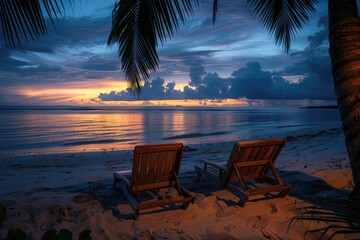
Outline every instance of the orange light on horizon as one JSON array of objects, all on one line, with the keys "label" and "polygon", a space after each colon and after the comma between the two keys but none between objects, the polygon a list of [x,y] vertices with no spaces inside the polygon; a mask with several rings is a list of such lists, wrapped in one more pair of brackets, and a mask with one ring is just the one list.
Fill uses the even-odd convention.
[{"label": "orange light on horizon", "polygon": [[250,105],[247,99],[243,98],[239,99],[224,99],[220,100],[200,99],[195,99],[173,100],[149,100],[127,101],[103,101],[102,103],[108,106],[152,106],[175,107],[194,107],[198,106],[207,107],[220,107],[224,106],[233,107],[245,107]]},{"label": "orange light on horizon", "polygon": [[[174,107],[235,107],[288,106],[303,106],[307,104],[302,100],[286,101],[275,99],[271,100],[251,99],[244,98],[234,99],[205,99],[157,100],[142,100],[140,94],[140,100],[128,101],[102,101],[99,97],[100,93],[109,93],[113,91],[118,92],[125,91],[128,86],[127,82],[123,80],[113,79],[93,79],[93,80],[66,82],[48,85],[32,85],[12,87],[5,88],[7,91],[18,98],[12,103],[42,105],[58,105],[101,106],[112,107],[151,106]],[[176,88],[182,91],[183,86],[188,86],[187,83],[177,83]]]},{"label": "orange light on horizon", "polygon": [[125,81],[104,79],[105,80],[94,80],[90,81],[82,82],[61,83],[57,84],[41,86],[25,86],[13,88],[6,89],[13,94],[22,96],[27,99],[31,99],[41,104],[85,104],[94,103],[93,99],[97,99],[100,93],[108,93],[112,91],[121,91],[125,90],[128,86]]}]

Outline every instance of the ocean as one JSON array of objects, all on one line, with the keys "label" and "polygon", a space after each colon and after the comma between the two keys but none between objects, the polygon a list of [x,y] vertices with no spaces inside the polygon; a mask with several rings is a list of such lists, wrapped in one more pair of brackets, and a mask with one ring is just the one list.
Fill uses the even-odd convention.
[{"label": "ocean", "polygon": [[207,143],[212,142],[245,140],[295,136],[307,133],[314,133],[341,127],[338,111],[334,109],[271,108],[197,108],[175,107],[145,107],[113,109],[64,107],[20,108],[2,107],[0,111],[0,153],[53,153],[91,151],[116,150],[133,149],[134,145],[171,142],[182,142],[186,144]]}]

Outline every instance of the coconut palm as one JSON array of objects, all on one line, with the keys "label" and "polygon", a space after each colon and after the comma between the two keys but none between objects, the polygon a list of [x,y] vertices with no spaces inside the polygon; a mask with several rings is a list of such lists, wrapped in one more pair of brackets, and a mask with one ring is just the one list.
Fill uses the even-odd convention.
[{"label": "coconut palm", "polygon": [[345,137],[345,141],[353,175],[354,187],[351,197],[360,198],[360,49],[360,20],[358,14],[358,9],[356,0],[328,0],[329,28],[329,50],[331,59],[333,79],[337,98],[338,107]]},{"label": "coconut palm", "polygon": [[[199,5],[199,0],[120,0],[115,3],[112,20],[112,27],[107,44],[118,43],[119,47],[118,52],[125,75],[133,89],[140,89],[143,81],[147,80],[152,72],[157,70],[159,59],[157,52],[157,47],[171,37],[179,29],[179,24],[189,18],[193,13],[193,8]],[[358,16],[356,0],[328,0],[330,53],[335,90],[341,119],[345,136],[345,140],[353,174],[354,187],[351,197],[360,197],[360,50],[360,21]],[[46,26],[43,14],[49,15],[50,21],[64,10],[63,0],[0,0],[0,19],[5,39],[11,45],[18,46],[22,41],[41,36],[46,34]],[[288,52],[291,46],[291,39],[308,19],[308,15],[315,9],[318,0],[247,0],[250,11],[261,19],[260,21],[270,33],[274,36],[276,43],[281,45]],[[213,21],[215,21],[219,0],[213,0]]]}]

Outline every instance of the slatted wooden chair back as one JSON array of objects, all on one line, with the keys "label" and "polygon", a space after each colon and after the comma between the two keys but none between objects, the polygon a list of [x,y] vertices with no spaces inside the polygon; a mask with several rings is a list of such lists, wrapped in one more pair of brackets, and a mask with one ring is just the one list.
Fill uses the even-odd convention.
[{"label": "slatted wooden chair back", "polygon": [[135,147],[134,152],[134,159],[132,171],[131,186],[131,192],[156,189],[173,186],[177,177],[180,168],[183,150],[183,143],[172,143],[170,144],[144,145]]},{"label": "slatted wooden chair back", "polygon": [[261,140],[255,141],[241,142],[235,143],[227,164],[227,170],[225,173],[222,183],[224,186],[224,184],[238,181],[239,179],[236,173],[235,166],[239,166],[238,170],[243,180],[252,179],[264,179],[271,167],[269,163],[270,161],[273,165],[285,144],[285,139],[272,139],[270,140]]}]

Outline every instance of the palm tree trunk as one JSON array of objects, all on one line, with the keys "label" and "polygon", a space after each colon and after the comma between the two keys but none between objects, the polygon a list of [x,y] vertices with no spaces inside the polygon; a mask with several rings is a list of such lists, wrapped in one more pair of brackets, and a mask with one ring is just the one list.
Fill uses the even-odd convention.
[{"label": "palm tree trunk", "polygon": [[354,187],[353,191],[350,197],[360,197],[360,23],[357,11],[357,5],[356,0],[328,0],[329,24],[329,40],[333,79],[334,82],[340,116],[345,137],[345,142],[353,175]]}]

